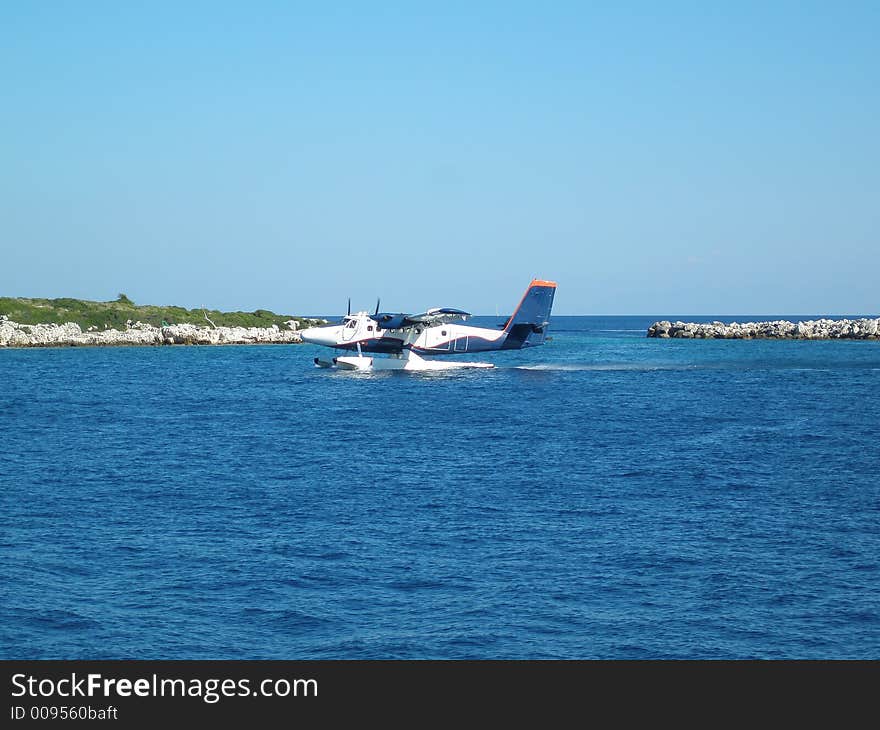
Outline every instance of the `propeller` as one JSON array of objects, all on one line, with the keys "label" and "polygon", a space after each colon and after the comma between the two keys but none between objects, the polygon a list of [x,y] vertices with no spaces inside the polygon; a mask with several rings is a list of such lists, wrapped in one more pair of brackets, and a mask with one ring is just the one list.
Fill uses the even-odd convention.
[{"label": "propeller", "polygon": [[380,302],[381,301],[380,298],[377,298],[377,302],[374,316],[377,316],[379,312]]},{"label": "propeller", "polygon": [[347,315],[350,315],[351,313],[351,300],[349,296],[348,300]]}]

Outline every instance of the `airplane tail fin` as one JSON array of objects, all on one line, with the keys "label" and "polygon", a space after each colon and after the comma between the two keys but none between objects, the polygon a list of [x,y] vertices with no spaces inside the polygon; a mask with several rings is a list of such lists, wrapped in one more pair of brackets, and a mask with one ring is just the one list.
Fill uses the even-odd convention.
[{"label": "airplane tail fin", "polygon": [[507,336],[502,349],[516,349],[543,344],[549,323],[551,310],[557,285],[555,282],[536,279],[530,283],[519,305],[504,327]]}]

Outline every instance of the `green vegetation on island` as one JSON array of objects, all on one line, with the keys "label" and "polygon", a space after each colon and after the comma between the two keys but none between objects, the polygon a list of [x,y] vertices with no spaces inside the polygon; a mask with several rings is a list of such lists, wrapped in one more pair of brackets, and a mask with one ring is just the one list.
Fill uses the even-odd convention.
[{"label": "green vegetation on island", "polygon": [[236,327],[273,327],[286,328],[286,321],[296,320],[298,329],[309,325],[310,319],[274,313],[267,310],[259,309],[253,312],[221,312],[216,310],[190,309],[173,306],[136,305],[124,294],[119,294],[115,301],[102,302],[65,298],[48,299],[0,297],[0,315],[5,315],[12,321],[22,324],[59,323],[75,322],[84,330],[93,327],[100,329],[124,329],[128,321],[138,321],[158,327],[175,324],[191,324]]}]

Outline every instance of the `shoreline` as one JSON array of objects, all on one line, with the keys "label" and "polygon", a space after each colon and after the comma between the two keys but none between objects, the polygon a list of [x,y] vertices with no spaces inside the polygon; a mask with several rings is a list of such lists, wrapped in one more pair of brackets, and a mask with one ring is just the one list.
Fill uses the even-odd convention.
[{"label": "shoreline", "polygon": [[[0,349],[14,349],[60,347],[95,347],[200,345],[302,344],[302,340],[295,322],[291,321],[286,329],[278,327],[203,326],[192,324],[177,324],[158,327],[140,322],[127,323],[124,330],[109,328],[101,330],[91,326],[84,331],[77,323],[56,324],[52,323],[30,324],[17,323],[2,316],[0,320]],[[664,339],[815,340],[880,340],[880,318],[834,319],[795,321],[784,320],[725,323],[717,320],[709,323],[658,320],[648,327],[646,337]]]},{"label": "shoreline", "polygon": [[859,319],[822,319],[793,322],[786,320],[751,322],[731,322],[727,324],[720,321],[705,323],[659,321],[654,323],[648,328],[646,336],[650,338],[703,339],[742,339],[805,340],[880,340],[880,318],[861,318]]}]

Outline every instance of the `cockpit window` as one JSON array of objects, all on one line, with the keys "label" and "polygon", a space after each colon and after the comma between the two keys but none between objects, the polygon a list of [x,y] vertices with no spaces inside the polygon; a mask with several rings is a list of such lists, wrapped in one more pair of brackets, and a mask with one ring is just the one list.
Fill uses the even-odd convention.
[{"label": "cockpit window", "polygon": [[355,328],[356,326],[356,321],[354,320],[348,320],[345,325],[346,328]]}]

